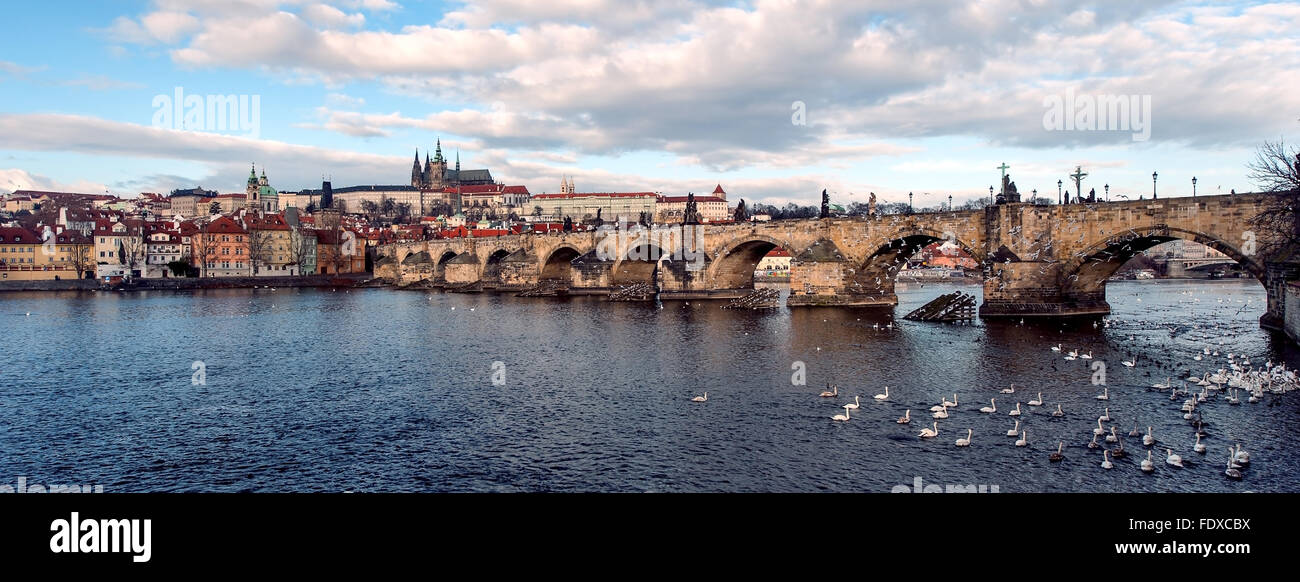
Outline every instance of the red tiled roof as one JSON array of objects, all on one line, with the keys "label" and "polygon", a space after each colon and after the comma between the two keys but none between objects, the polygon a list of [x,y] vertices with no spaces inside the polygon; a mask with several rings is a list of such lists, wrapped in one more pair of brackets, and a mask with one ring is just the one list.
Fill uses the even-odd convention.
[{"label": "red tiled roof", "polygon": [[[659,196],[656,202],[663,203],[670,203],[687,202],[690,196]],[[698,203],[705,202],[714,202],[725,203],[726,201],[720,198],[711,196],[697,196],[693,199]]]},{"label": "red tiled roof", "polygon": [[18,227],[0,227],[0,242],[11,243],[35,244],[40,242],[39,237],[34,233],[24,228]]},{"label": "red tiled roof", "polygon": [[246,231],[242,228],[232,219],[226,216],[221,216],[209,224],[207,230],[208,234],[246,234]]},{"label": "red tiled roof", "polygon": [[250,215],[246,216],[245,220],[250,229],[261,230],[270,230],[285,231],[291,229],[281,214],[268,214],[262,216]]},{"label": "red tiled roof", "polygon": [[791,254],[787,250],[779,246],[774,248],[764,256],[767,257],[791,257]]},{"label": "red tiled roof", "polygon": [[533,196],[534,199],[571,199],[600,197],[611,198],[636,197],[652,197],[656,195],[652,192],[629,192],[625,193],[575,193],[571,194],[565,193],[538,194]]},{"label": "red tiled roof", "polygon": [[719,183],[713,192],[713,194],[725,194],[725,191],[724,191]]}]

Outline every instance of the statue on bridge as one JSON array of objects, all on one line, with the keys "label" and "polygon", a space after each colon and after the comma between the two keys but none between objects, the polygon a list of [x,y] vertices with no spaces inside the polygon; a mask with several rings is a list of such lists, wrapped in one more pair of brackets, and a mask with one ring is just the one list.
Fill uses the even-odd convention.
[{"label": "statue on bridge", "polygon": [[748,213],[743,197],[738,204],[733,215],[733,220],[736,222],[746,222],[748,219]]},{"label": "statue on bridge", "polygon": [[1095,203],[1096,201],[1096,195],[1095,188],[1091,189],[1090,188],[1090,192],[1087,200],[1088,200],[1089,203]]},{"label": "statue on bridge", "polygon": [[819,217],[821,219],[825,219],[830,217],[829,197],[826,189],[823,188],[821,205]]},{"label": "statue on bridge", "polygon": [[873,217],[876,215],[876,195],[871,191],[868,203],[868,216]]},{"label": "statue on bridge", "polygon": [[697,204],[693,193],[688,193],[688,196],[683,216],[683,225],[697,225],[701,223],[701,218],[697,208]]}]

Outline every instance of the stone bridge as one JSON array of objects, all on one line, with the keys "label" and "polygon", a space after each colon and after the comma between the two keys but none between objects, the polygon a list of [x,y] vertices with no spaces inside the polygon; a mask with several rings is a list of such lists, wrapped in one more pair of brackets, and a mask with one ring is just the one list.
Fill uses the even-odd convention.
[{"label": "stone bridge", "polygon": [[790,305],[896,305],[895,277],[907,258],[932,242],[949,239],[981,262],[984,274],[982,316],[1047,316],[1107,314],[1106,280],[1132,256],[1155,245],[1177,239],[1193,240],[1227,254],[1268,287],[1270,315],[1281,315],[1282,282],[1272,282],[1255,250],[1265,241],[1256,239],[1249,222],[1273,197],[1264,193],[1105,203],[1038,206],[1022,203],[1003,204],[972,211],[673,227],[669,234],[645,230],[513,235],[489,238],[456,238],[380,246],[375,275],[406,284],[417,282],[440,286],[510,290],[527,289],[542,285],[571,294],[603,294],[634,283],[652,283],[664,298],[723,298],[740,296],[752,288],[755,265],[773,248],[781,246],[792,254]]}]

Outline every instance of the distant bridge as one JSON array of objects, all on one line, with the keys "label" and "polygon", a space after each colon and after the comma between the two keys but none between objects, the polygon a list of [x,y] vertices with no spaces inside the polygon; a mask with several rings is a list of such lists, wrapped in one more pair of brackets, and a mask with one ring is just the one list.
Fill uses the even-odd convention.
[{"label": "distant bridge", "polygon": [[1248,222],[1272,200],[1271,194],[1241,194],[1119,202],[1041,206],[1019,203],[991,206],[980,210],[849,218],[816,219],[699,226],[684,237],[693,260],[661,257],[674,252],[650,233],[604,231],[443,239],[380,246],[375,274],[398,282],[508,290],[528,289],[543,283],[571,294],[606,294],[621,286],[652,282],[665,298],[732,298],[752,290],[754,269],[763,256],[778,245],[792,253],[790,306],[825,305],[829,306],[896,305],[895,277],[904,260],[931,243],[949,239],[981,262],[985,277],[981,317],[1106,314],[1105,281],[1131,257],[1158,244],[1178,239],[1199,242],[1224,254],[1262,282],[1269,291],[1269,318],[1281,316],[1284,278],[1268,274],[1264,260],[1254,252],[1265,241],[1257,239]]}]

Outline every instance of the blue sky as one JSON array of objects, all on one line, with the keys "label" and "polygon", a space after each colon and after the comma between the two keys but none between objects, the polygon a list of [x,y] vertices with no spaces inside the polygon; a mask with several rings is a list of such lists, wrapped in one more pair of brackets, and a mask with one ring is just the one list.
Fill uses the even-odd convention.
[{"label": "blue sky", "polygon": [[[841,202],[864,200],[870,191],[888,202],[916,192],[918,206],[988,194],[1004,161],[1022,193],[1055,194],[1055,183],[1079,164],[1090,174],[1083,190],[1109,183],[1113,194],[1150,195],[1152,171],[1159,170],[1161,195],[1189,195],[1194,175],[1201,193],[1251,190],[1243,167],[1260,141],[1294,137],[1300,128],[1300,92],[1285,86],[1300,74],[1300,9],[1293,3],[1143,2],[1046,3],[1023,0],[812,3],[564,0],[542,4],[511,0],[469,3],[380,0],[199,2],[195,0],[22,4],[10,8],[9,31],[0,41],[0,191],[30,188],[133,194],[199,185],[228,192],[239,190],[252,162],[283,190],[316,187],[324,174],[340,185],[407,182],[413,148],[427,149],[440,136],[449,157],[459,149],[465,168],[489,167],[497,179],[538,193],[558,190],[561,175],[573,175],[581,191],[707,192],[721,182],[734,198],[812,204],[825,187]],[[154,98],[180,87],[189,95],[257,95],[261,103],[257,137],[153,128]],[[1066,93],[1151,98],[1150,140],[1134,142],[1131,131],[1047,131],[1044,99]],[[805,103],[807,125],[791,124],[791,105]]]}]

